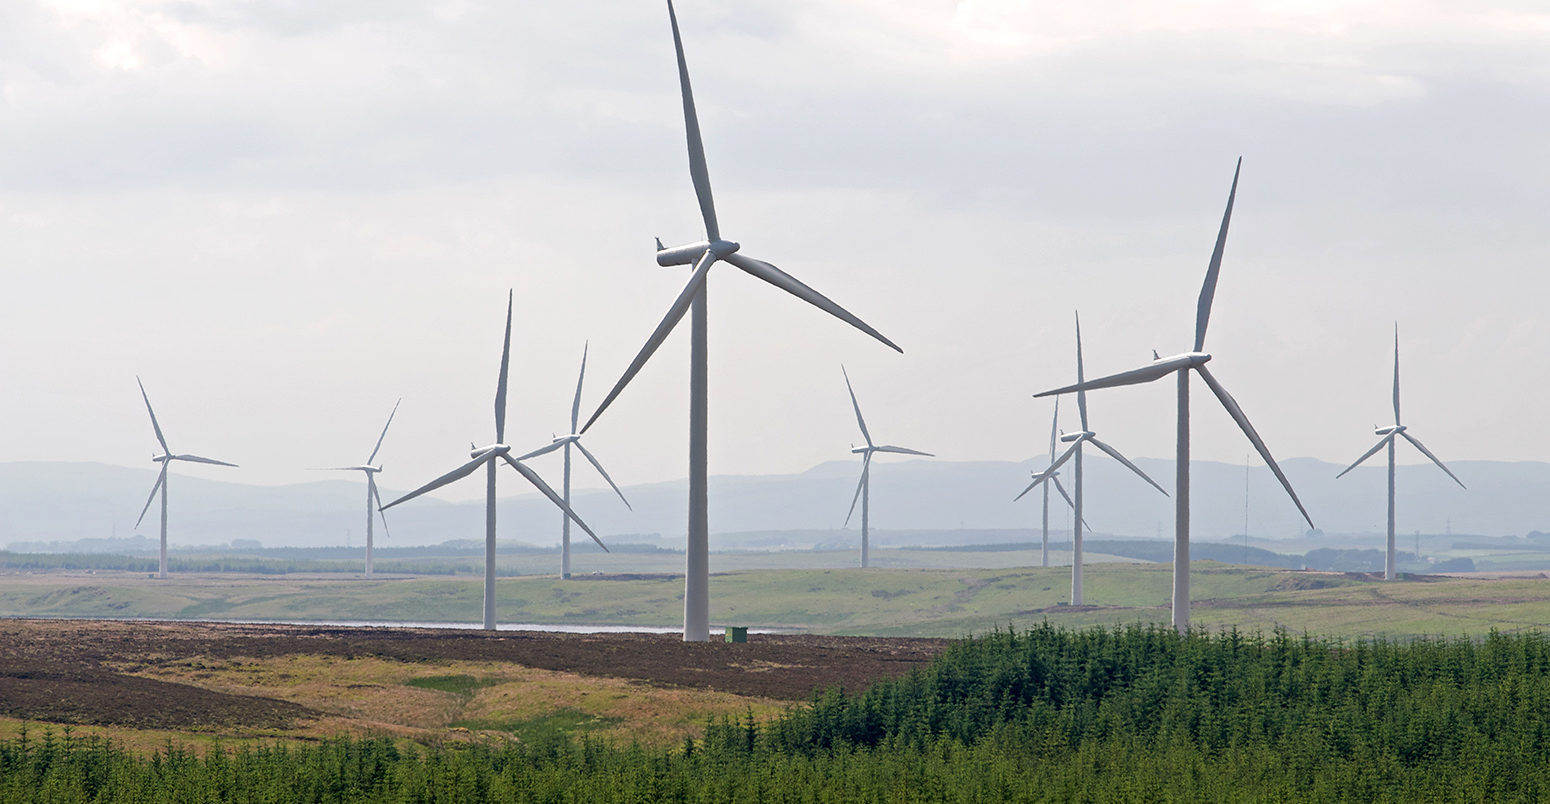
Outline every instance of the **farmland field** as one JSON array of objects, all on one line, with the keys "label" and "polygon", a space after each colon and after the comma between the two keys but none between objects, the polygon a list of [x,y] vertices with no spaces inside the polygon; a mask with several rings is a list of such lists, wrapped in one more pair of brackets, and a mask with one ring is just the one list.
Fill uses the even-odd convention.
[{"label": "farmland field", "polygon": [[[1104,563],[1087,568],[1087,606],[1068,607],[1068,568],[747,570],[714,574],[711,583],[712,622],[820,634],[936,637],[951,638],[1008,626],[1025,627],[1043,622],[1071,626],[1166,622],[1171,569],[1163,564]],[[89,617],[313,622],[470,623],[478,620],[481,580],[431,575],[366,579],[324,575],[245,576],[236,574],[178,575],[161,582],[140,573],[9,573],[0,586],[0,616]],[[1550,583],[1539,577],[1474,577],[1418,576],[1387,583],[1365,574],[1272,570],[1198,562],[1193,567],[1194,621],[1198,625],[1268,631],[1275,628],[1333,636],[1469,635],[1540,628],[1550,623]],[[682,621],[682,576],[640,573],[580,576],[567,582],[550,575],[503,578],[497,582],[497,611],[500,623],[674,627]]]}]

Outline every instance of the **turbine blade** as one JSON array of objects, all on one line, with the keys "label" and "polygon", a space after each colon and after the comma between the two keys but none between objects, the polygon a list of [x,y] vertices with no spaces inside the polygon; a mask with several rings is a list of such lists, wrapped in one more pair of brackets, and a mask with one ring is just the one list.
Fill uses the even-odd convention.
[{"label": "turbine blade", "polygon": [[848,378],[848,374],[842,364],[842,371],[858,422],[859,427],[868,446],[872,447],[872,441],[866,426],[851,384]]},{"label": "turbine blade", "polygon": [[716,259],[712,252],[707,251],[701,257],[687,284],[670,307],[667,313],[620,379],[580,431],[585,433],[622,391],[627,384],[640,370],[686,313],[704,283],[709,269]]},{"label": "turbine blade", "polygon": [[863,470],[861,474],[855,491],[850,509],[845,520],[846,527],[854,513],[855,507],[860,498],[861,493],[867,482],[871,452],[864,453]]},{"label": "turbine blade", "polygon": [[[1077,314],[1075,327],[1076,335],[1077,377],[1077,383],[1079,387],[1085,380],[1083,368],[1079,314]],[[1089,431],[1086,398],[1086,389],[1078,387],[1077,396],[1081,426],[1083,431]]]},{"label": "turbine blade", "polygon": [[913,455],[931,457],[935,457],[933,454],[902,447],[889,445],[875,447],[876,452]]},{"label": "turbine blade", "polygon": [[1077,440],[1072,443],[1047,469],[1037,475],[1031,484],[1015,498],[1014,502],[1024,496],[1047,478],[1051,478],[1058,469],[1072,457],[1082,440]]},{"label": "turbine blade", "polygon": [[616,493],[629,510],[633,510],[633,508],[625,497],[620,489],[614,481],[610,477],[597,458],[578,441],[574,442],[576,447],[581,453],[593,466]]},{"label": "turbine blade", "polygon": [[1241,165],[1242,158],[1239,156],[1229,196],[1207,272],[1197,304],[1197,326],[1194,351],[1199,352],[1203,350],[1205,337],[1229,227]]},{"label": "turbine blade", "polygon": [[1052,478],[1052,482],[1060,496],[1068,503],[1068,506],[1074,509],[1075,507],[1074,501],[1070,495],[1059,481],[1058,478]]},{"label": "turbine blade", "polygon": [[389,427],[395,415],[398,407],[402,400],[400,398],[395,404],[374,448],[370,456],[366,462],[368,465],[372,463],[379,451]]},{"label": "turbine blade", "polygon": [[1181,365],[1171,364],[1151,365],[1077,384],[1035,394],[1034,397],[1044,397],[1072,392],[1080,388],[1088,390],[1139,384],[1154,381],[1180,369]]},{"label": "turbine blade", "polygon": [[145,390],[142,383],[137,376],[137,383],[138,383],[152,422],[156,437],[162,449],[164,454],[170,454],[170,450],[164,437]]},{"label": "turbine blade", "polygon": [[1428,458],[1440,468],[1462,488],[1467,488],[1445,465],[1416,438],[1412,436],[1406,431],[1401,431],[1398,433],[1424,454]]},{"label": "turbine blade", "polygon": [[1382,438],[1370,449],[1363,454],[1344,470],[1337,474],[1337,479],[1344,476],[1363,462],[1381,450],[1395,438],[1396,432],[1390,433]]},{"label": "turbine blade", "polygon": [[167,473],[168,462],[163,462],[162,468],[146,502],[139,517],[136,522],[135,527],[138,528],[143,518],[162,486]]},{"label": "turbine blade", "polygon": [[1400,412],[1400,391],[1399,368],[1399,345],[1397,331],[1397,321],[1395,327],[1394,362],[1393,399],[1395,418],[1394,422],[1397,425],[1401,423]]},{"label": "turbine blade", "polygon": [[495,403],[496,443],[504,443],[504,434],[510,346],[512,321],[512,306],[513,292],[508,291],[508,313],[506,321],[502,354]]},{"label": "turbine blade", "polygon": [[467,476],[493,457],[488,454],[473,459],[457,468],[429,482],[417,489],[379,508],[379,510],[385,510],[439,488]]},{"label": "turbine blade", "polygon": [[1166,496],[1170,496],[1162,487],[1116,449],[1094,437],[1087,439],[1096,447],[1120,463],[1161,492]]},{"label": "turbine blade", "polygon": [[189,454],[172,455],[171,460],[176,460],[231,467],[237,467],[236,464]]},{"label": "turbine blade", "polygon": [[902,354],[904,350],[876,330],[831,300],[769,263],[738,253],[726,255],[725,260],[750,274],[778,287],[834,316],[867,334],[889,347]]},{"label": "turbine blade", "polygon": [[1055,458],[1057,453],[1058,418],[1059,410],[1059,398],[1058,394],[1055,399],[1055,405],[1050,434],[1050,444],[1049,457],[1052,462]]},{"label": "turbine blade", "polygon": [[1196,369],[1230,415],[1239,426],[1289,495],[1299,511],[1312,528],[1316,527],[1300,501],[1288,480],[1272,456],[1264,442],[1234,399],[1203,365],[1196,365]]},{"label": "turbine blade", "polygon": [[707,238],[712,241],[719,240],[719,232],[699,124],[679,29],[671,0],[667,0],[673,35],[680,81],[691,176],[706,228]]},{"label": "turbine blade", "polygon": [[606,552],[610,552],[600,539],[591,529],[537,473],[525,465],[516,461],[506,454],[500,456],[533,485],[580,527]]},{"label": "turbine blade", "polygon": [[566,440],[560,440],[517,457],[515,460],[519,461],[523,461],[544,455],[559,449],[565,445]]},{"label": "turbine blade", "polygon": [[570,432],[574,434],[579,423],[579,412],[589,343],[584,343],[584,351],[580,369],[578,376],[578,380],[572,406]]},{"label": "turbine blade", "polygon": [[371,473],[367,473],[369,489],[372,496],[376,503],[378,509],[377,513],[382,523],[384,540],[390,538],[387,521],[384,513],[382,510],[382,502],[378,488]]}]

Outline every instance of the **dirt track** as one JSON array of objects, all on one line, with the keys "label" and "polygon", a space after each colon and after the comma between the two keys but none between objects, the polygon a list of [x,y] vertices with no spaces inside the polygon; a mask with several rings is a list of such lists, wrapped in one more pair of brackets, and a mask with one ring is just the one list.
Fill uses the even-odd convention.
[{"label": "dirt track", "polygon": [[785,700],[799,700],[833,685],[856,690],[879,678],[900,675],[926,663],[947,644],[942,640],[755,634],[747,644],[684,643],[675,635],[633,634],[574,634],[192,623],[34,620],[0,620],[0,716],[43,721],[170,729],[221,726],[277,729],[313,713],[298,704],[266,698],[236,695],[125,674],[115,668],[198,657],[271,659],[290,655],[367,656],[406,662],[471,661],[509,662],[530,667]]}]

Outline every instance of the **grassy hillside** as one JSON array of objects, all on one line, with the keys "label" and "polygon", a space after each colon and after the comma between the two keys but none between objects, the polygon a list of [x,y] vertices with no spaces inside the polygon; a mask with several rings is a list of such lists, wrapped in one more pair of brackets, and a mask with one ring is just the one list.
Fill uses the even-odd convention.
[{"label": "grassy hillside", "polygon": [[[1068,568],[752,570],[714,574],[711,587],[712,622],[836,634],[955,637],[1011,624],[1022,627],[1047,621],[1065,626],[1166,622],[1171,570],[1167,565],[1109,563],[1087,568],[1087,607],[1063,606],[1070,596]],[[475,622],[479,614],[482,581],[464,577],[359,579],[319,576],[185,575],[161,582],[137,573],[9,575],[0,587],[0,616],[123,617],[304,621]],[[1538,579],[1427,578],[1385,582],[1349,575],[1257,569],[1197,561],[1194,568],[1194,621],[1204,626],[1267,630],[1277,627],[1337,636],[1470,634],[1538,628],[1550,622],[1550,585]],[[502,623],[599,624],[674,627],[682,621],[682,577],[663,574],[586,576],[564,582],[553,576],[508,577],[497,582],[497,613]]]}]

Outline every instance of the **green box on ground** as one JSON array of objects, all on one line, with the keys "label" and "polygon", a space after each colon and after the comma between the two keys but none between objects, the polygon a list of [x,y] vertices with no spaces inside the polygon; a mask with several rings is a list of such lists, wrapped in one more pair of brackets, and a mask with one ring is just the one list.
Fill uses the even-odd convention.
[{"label": "green box on ground", "polygon": [[728,643],[747,643],[748,629],[746,626],[727,626],[725,629],[725,641]]}]

